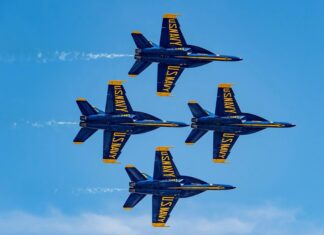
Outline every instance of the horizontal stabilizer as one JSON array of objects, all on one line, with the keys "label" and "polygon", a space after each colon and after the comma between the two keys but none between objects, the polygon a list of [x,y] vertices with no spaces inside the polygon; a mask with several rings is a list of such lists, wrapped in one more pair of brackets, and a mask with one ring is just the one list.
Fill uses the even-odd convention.
[{"label": "horizontal stabilizer", "polygon": [[144,61],[140,60],[136,60],[136,61],[128,73],[128,76],[133,77],[134,77],[138,75],[142,72],[150,65],[151,65],[151,62]]},{"label": "horizontal stabilizer", "polygon": [[207,130],[193,129],[190,133],[185,142],[185,143],[190,145],[191,144],[195,143],[196,142],[204,135],[208,132]]},{"label": "horizontal stabilizer", "polygon": [[132,36],[134,41],[137,47],[138,48],[140,49],[153,47],[152,43],[145,38],[140,32],[136,31],[135,31],[131,34]]},{"label": "horizontal stabilizer", "polygon": [[135,182],[142,181],[146,180],[146,177],[140,172],[139,172],[137,168],[136,168],[132,165],[127,165],[125,168],[126,171],[128,175],[132,182]]},{"label": "horizontal stabilizer", "polygon": [[129,210],[133,208],[146,196],[145,194],[131,193],[127,199],[123,207],[125,210]]},{"label": "horizontal stabilizer", "polygon": [[91,115],[97,114],[98,112],[94,107],[90,105],[86,99],[82,98],[78,98],[76,101],[79,108],[82,114],[86,116]]},{"label": "horizontal stabilizer", "polygon": [[204,116],[208,116],[210,114],[205,110],[195,101],[190,101],[189,100],[188,105],[191,111],[193,116],[197,118],[204,117]]},{"label": "horizontal stabilizer", "polygon": [[82,128],[80,130],[74,139],[73,142],[77,144],[80,144],[84,142],[97,131],[96,129]]}]

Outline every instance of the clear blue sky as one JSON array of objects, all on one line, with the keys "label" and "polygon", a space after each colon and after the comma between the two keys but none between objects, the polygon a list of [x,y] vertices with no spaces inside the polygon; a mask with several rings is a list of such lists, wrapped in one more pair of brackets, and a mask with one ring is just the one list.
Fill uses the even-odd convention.
[{"label": "clear blue sky", "polygon": [[[324,32],[323,1],[182,1],[178,0],[130,1],[8,1],[0,2],[0,71],[1,89],[0,138],[1,142],[0,201],[0,234],[84,234],[143,234],[150,233],[151,199],[146,197],[131,213],[123,211],[122,206],[128,195],[127,190],[108,192],[103,191],[116,188],[127,189],[129,180],[123,167],[130,162],[148,174],[152,174],[155,146],[170,145],[175,147],[172,152],[180,173],[197,177],[212,183],[223,183],[238,186],[235,190],[223,192],[207,192],[197,196],[179,201],[169,221],[171,229],[158,232],[162,234],[181,234],[188,225],[195,223],[192,233],[217,234],[318,234],[324,234],[323,131],[322,123],[324,94],[323,70]],[[253,113],[274,121],[285,121],[297,124],[296,128],[267,130],[252,135],[240,137],[233,149],[227,165],[212,164],[212,137],[210,133],[190,148],[183,143],[191,129],[161,129],[141,135],[131,137],[120,158],[122,165],[106,165],[102,163],[102,133],[97,133],[83,145],[73,145],[72,140],[80,127],[57,122],[78,122],[79,111],[75,103],[76,97],[86,97],[95,107],[104,108],[108,81],[112,79],[127,80],[125,88],[134,109],[152,114],[163,119],[190,122],[191,114],[186,104],[188,100],[195,99],[206,109],[214,112],[218,82],[232,83],[242,111]],[[203,47],[214,52],[243,57],[244,61],[233,63],[215,62],[202,67],[185,70],[174,89],[174,97],[164,98],[155,96],[157,69],[156,65],[151,66],[135,79],[126,76],[134,61],[132,57],[94,59],[94,55],[122,54],[131,56],[135,47],[130,34],[132,30],[139,30],[154,43],[159,41],[163,13],[180,13],[179,19],[186,42]],[[81,231],[79,226],[88,222],[89,226]],[[99,188],[99,192],[91,193],[86,190]],[[72,224],[79,228],[67,230]]]}]

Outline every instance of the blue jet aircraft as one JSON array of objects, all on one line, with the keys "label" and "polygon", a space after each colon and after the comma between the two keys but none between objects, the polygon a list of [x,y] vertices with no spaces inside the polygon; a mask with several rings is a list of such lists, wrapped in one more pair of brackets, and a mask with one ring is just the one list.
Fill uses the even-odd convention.
[{"label": "blue jet aircraft", "polygon": [[158,70],[157,93],[160,96],[170,96],[171,92],[174,87],[176,82],[185,68],[197,67],[215,61],[240,61],[242,58],[231,56],[215,54],[207,50],[197,46],[187,44],[180,29],[180,25],[175,14],[165,14],[163,17],[162,27],[160,39],[160,46],[157,45],[147,40],[140,32],[136,31],[131,33],[137,47],[135,51],[135,56],[136,62],[127,74],[132,77],[136,76],[146,69],[153,62],[158,63]]},{"label": "blue jet aircraft", "polygon": [[85,98],[80,98],[76,100],[78,106],[82,114],[80,117],[80,124],[81,128],[74,140],[74,143],[79,144],[84,142],[99,129],[104,130],[103,141],[103,161],[106,163],[117,163],[117,159],[121,153],[121,151],[131,134],[138,134],[143,133],[162,127],[185,127],[189,125],[179,122],[165,121],[146,113],[135,111],[134,112],[127,98],[125,90],[122,85],[122,81],[114,80],[109,82],[105,113],[97,108],[90,105]]},{"label": "blue jet aircraft", "polygon": [[156,148],[154,169],[153,178],[144,173],[142,173],[132,165],[127,165],[125,169],[129,176],[131,181],[129,184],[129,190],[130,194],[123,207],[127,210],[131,209],[137,205],[146,195],[152,195],[152,226],[157,227],[166,227],[165,225],[169,217],[171,212],[179,198],[187,198],[201,193],[208,190],[225,190],[234,189],[235,187],[229,185],[219,184],[209,184],[199,179],[188,176],[180,175],[173,161],[173,159],[168,147],[163,146]]},{"label": "blue jet aircraft", "polygon": [[266,128],[281,128],[294,127],[295,125],[283,122],[272,122],[253,114],[241,112],[230,84],[220,84],[218,87],[218,91],[215,114],[203,109],[196,101],[189,101],[188,105],[193,115],[191,126],[193,129],[186,140],[186,144],[192,144],[199,140],[203,135],[210,131],[214,131],[213,150],[213,161],[216,163],[224,163],[230,153],[231,149],[240,135],[251,134],[262,130]]}]

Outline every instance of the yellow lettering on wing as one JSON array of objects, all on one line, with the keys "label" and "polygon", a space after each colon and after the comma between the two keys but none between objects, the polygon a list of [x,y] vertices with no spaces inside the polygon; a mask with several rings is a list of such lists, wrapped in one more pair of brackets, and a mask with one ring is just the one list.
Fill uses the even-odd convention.
[{"label": "yellow lettering on wing", "polygon": [[114,99],[115,107],[116,111],[120,111],[126,113],[128,113],[128,111],[125,99],[125,95],[123,91],[122,86],[118,85],[114,85]]},{"label": "yellow lettering on wing", "polygon": [[179,32],[178,26],[175,19],[169,19],[168,23],[169,31],[169,37],[170,43],[171,45],[175,45],[181,47],[183,46],[182,43]]},{"label": "yellow lettering on wing", "polygon": [[231,90],[230,88],[223,88],[223,92],[224,106],[224,111],[228,113],[231,113],[236,114],[237,112],[234,102]]},{"label": "yellow lettering on wing", "polygon": [[167,69],[165,80],[163,86],[163,91],[166,92],[170,93],[173,85],[178,74],[180,69],[180,66],[168,66]]},{"label": "yellow lettering on wing", "polygon": [[234,141],[235,135],[234,133],[223,133],[222,137],[221,142],[219,153],[219,157],[224,159],[227,155],[231,147],[232,142]]},{"label": "yellow lettering on wing", "polygon": [[160,208],[158,218],[158,222],[165,223],[169,212],[171,207],[172,207],[174,199],[174,197],[171,197],[165,196],[161,198]]},{"label": "yellow lettering on wing", "polygon": [[162,173],[164,177],[176,177],[175,174],[174,169],[172,165],[171,158],[168,151],[161,151],[161,159],[162,169]]},{"label": "yellow lettering on wing", "polygon": [[109,154],[109,158],[116,159],[117,156],[120,151],[121,146],[125,139],[126,135],[126,133],[122,132],[113,132],[112,142],[110,148]]}]

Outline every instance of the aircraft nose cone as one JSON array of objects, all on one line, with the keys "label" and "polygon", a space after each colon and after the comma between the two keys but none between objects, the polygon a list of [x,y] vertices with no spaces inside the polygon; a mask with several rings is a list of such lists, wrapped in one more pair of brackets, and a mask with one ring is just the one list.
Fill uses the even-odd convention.
[{"label": "aircraft nose cone", "polygon": [[295,127],[296,125],[295,124],[287,123],[286,122],[285,127]]},{"label": "aircraft nose cone", "polygon": [[235,189],[237,187],[233,186],[229,186],[228,189]]},{"label": "aircraft nose cone", "polygon": [[240,61],[244,59],[241,57],[233,57],[233,61]]}]

